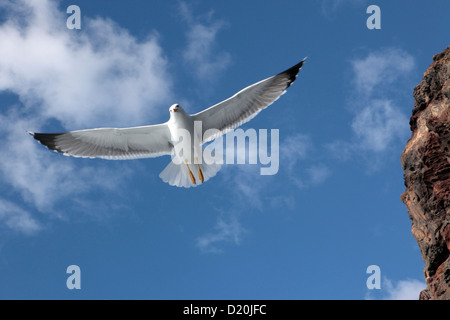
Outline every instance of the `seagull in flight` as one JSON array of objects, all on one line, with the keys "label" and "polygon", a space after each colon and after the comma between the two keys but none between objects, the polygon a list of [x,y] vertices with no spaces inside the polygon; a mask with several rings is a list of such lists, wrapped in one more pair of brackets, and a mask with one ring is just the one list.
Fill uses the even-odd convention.
[{"label": "seagull in flight", "polygon": [[[170,118],[167,122],[161,124],[124,128],[99,128],[58,133],[36,133],[28,131],[31,136],[49,149],[70,156],[86,158],[99,158],[117,160],[158,157],[164,155],[172,155],[172,160],[159,175],[164,182],[177,187],[190,187],[199,185],[215,175],[221,169],[222,163],[215,163],[209,164],[205,162],[201,151],[202,145],[251,120],[261,111],[277,100],[295,80],[306,59],[280,73],[246,87],[229,98],[198,113],[190,115],[178,104],[174,104],[169,108]],[[201,132],[195,132],[194,125],[198,121],[201,125]],[[181,147],[182,153],[176,152],[176,146]],[[184,138],[187,131],[191,139]]]}]

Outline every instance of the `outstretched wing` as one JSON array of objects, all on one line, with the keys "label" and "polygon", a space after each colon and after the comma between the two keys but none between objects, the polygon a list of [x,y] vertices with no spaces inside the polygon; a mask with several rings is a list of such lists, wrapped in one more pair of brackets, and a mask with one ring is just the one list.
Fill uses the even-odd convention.
[{"label": "outstretched wing", "polygon": [[62,133],[39,133],[27,132],[42,144],[46,146],[50,149],[71,156],[78,157],[112,159],[117,160],[155,157],[171,153],[173,146],[170,141],[170,132],[166,123],[156,125],[126,128],[101,128],[85,130],[73,131]]},{"label": "outstretched wing", "polygon": [[[231,97],[211,107],[193,115],[195,121],[202,121],[203,139],[203,143],[212,140],[225,133],[249,121],[261,111],[278,99],[295,80],[306,58],[299,63],[285,71],[249,86],[240,91]],[[207,132],[205,132],[210,129],[217,129]]]}]

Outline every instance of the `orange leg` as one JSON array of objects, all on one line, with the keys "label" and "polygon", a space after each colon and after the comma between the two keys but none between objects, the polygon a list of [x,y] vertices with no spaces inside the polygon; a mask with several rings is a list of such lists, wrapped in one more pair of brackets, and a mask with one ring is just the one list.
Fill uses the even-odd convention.
[{"label": "orange leg", "polygon": [[204,182],[204,179],[202,171],[199,165],[200,164],[197,164],[198,168],[199,177],[202,183]]},{"label": "orange leg", "polygon": [[196,181],[194,176],[189,167],[188,163],[186,162],[185,162],[189,172],[191,180],[193,184],[196,184]]}]

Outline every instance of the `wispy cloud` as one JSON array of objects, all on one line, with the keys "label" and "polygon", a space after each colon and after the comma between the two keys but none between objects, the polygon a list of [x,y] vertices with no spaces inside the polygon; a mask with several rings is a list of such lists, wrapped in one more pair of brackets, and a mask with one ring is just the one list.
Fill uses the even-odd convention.
[{"label": "wispy cloud", "polygon": [[318,162],[311,165],[310,161],[314,156],[316,152],[314,144],[310,136],[302,133],[298,133],[296,134],[290,135],[281,141],[280,152],[280,166],[293,184],[299,188],[304,188],[316,186],[324,182],[331,174],[331,169],[323,163]]},{"label": "wispy cloud", "polygon": [[298,162],[307,158],[311,154],[313,147],[312,141],[310,136],[306,134],[301,133],[297,133],[288,136],[282,140],[280,148],[280,162],[286,169],[291,174],[294,168]]},{"label": "wispy cloud", "polygon": [[[274,176],[260,176],[260,164],[248,164],[248,158],[258,159],[257,142],[250,139],[248,143],[232,150],[228,144],[225,153],[239,151],[242,155],[235,158],[239,159],[248,154],[247,164],[226,165],[222,170],[221,178],[233,201],[228,205],[226,213],[220,213],[213,231],[197,239],[197,246],[202,252],[215,253],[224,252],[221,248],[226,243],[239,245],[243,234],[248,231],[241,224],[242,215],[252,210],[259,211],[270,210],[291,209],[295,208],[295,196],[289,193],[279,194],[273,191],[280,180],[284,184],[288,181],[298,188],[306,188],[316,186],[324,182],[331,174],[331,170],[325,165],[319,162],[312,164],[308,161],[314,149],[312,141],[309,135],[299,133],[289,136],[280,142],[280,162],[282,169]],[[277,175],[288,175],[288,180],[276,179]],[[308,165],[300,165],[304,160]]]},{"label": "wispy cloud", "polygon": [[236,245],[240,245],[241,238],[245,231],[236,215],[227,215],[226,219],[222,214],[218,218],[213,232],[204,235],[197,238],[197,246],[202,252],[209,253],[222,253],[223,251],[219,247],[220,243],[232,243]]},{"label": "wispy cloud", "polygon": [[33,234],[43,228],[39,221],[33,217],[30,213],[13,203],[7,200],[0,198],[0,224],[4,224],[9,228],[15,231],[26,234]]},{"label": "wispy cloud", "polygon": [[[258,140],[258,136],[256,132],[251,140],[244,144],[240,143],[236,146],[229,144],[230,134],[225,137],[227,141],[225,150],[225,154],[235,155],[235,161],[247,164],[227,166],[225,170],[231,171],[226,175],[223,176],[226,182],[232,184],[235,192],[234,198],[243,203],[241,204],[258,210],[263,210],[265,200],[270,199],[275,176],[282,175],[287,175],[287,180],[295,186],[299,188],[304,188],[316,186],[324,182],[331,174],[331,169],[323,163],[319,162],[311,163],[311,159],[318,155],[312,140],[309,135],[301,133],[297,133],[289,135],[279,142],[279,159],[278,159],[280,170],[273,176],[260,176],[260,169],[263,165],[258,162],[259,157]],[[271,201],[271,203],[281,203],[279,198],[277,201]],[[292,200],[287,198],[286,201],[292,204]],[[255,164],[249,164],[252,158]],[[256,184],[255,179],[259,179]]]},{"label": "wispy cloud", "polygon": [[307,180],[310,185],[315,186],[320,184],[324,182],[331,174],[331,169],[325,165],[320,163],[311,166],[306,169],[308,179]]},{"label": "wispy cloud", "polygon": [[193,71],[196,77],[201,80],[206,80],[209,82],[215,78],[230,64],[231,56],[227,51],[220,51],[216,42],[217,34],[225,27],[225,22],[219,19],[213,19],[214,12],[210,11],[206,14],[199,16],[194,15],[190,6],[184,2],[180,2],[179,6],[179,10],[187,25],[186,33],[187,43],[186,47],[183,52],[183,57],[187,64]]},{"label": "wispy cloud", "polygon": [[343,7],[347,5],[349,5],[356,6],[354,5],[362,6],[366,5],[367,7],[368,0],[316,0],[320,3],[321,7],[321,10],[323,15],[328,18],[334,18],[337,16],[337,12]]}]

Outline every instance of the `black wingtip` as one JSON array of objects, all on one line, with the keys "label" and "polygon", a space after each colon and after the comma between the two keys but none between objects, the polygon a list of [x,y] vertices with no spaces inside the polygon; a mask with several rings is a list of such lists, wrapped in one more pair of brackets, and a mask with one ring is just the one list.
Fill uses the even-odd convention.
[{"label": "black wingtip", "polygon": [[36,133],[28,131],[27,131],[30,135],[40,143],[48,148],[48,149],[53,150],[58,152],[62,152],[58,147],[56,144],[56,137],[62,134],[60,133],[55,133],[57,134],[49,133]]},{"label": "black wingtip", "polygon": [[306,56],[304,59],[297,64],[290,68],[280,73],[280,74],[287,75],[288,77],[288,83],[287,87],[288,87],[295,81],[298,74],[303,65],[307,58]]}]

